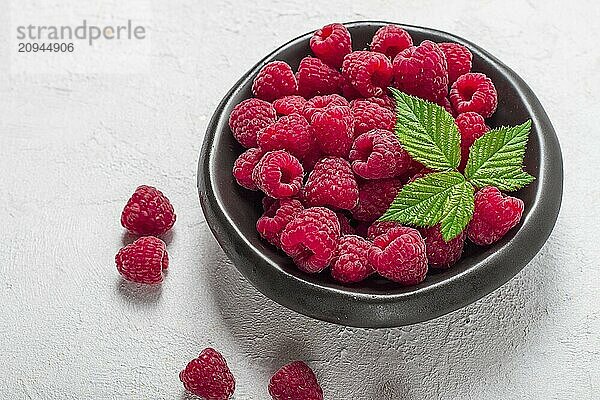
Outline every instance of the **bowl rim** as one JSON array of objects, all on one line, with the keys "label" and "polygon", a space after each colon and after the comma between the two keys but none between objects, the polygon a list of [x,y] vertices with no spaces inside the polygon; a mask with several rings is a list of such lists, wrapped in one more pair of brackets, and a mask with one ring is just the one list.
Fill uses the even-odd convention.
[{"label": "bowl rim", "polygon": [[[283,50],[300,44],[312,35],[314,31],[303,34],[276,48],[247,71],[232,87],[218,105],[207,127],[198,163],[197,184],[201,205],[208,225],[219,244],[236,267],[259,291],[280,304],[307,316],[344,325],[362,327],[390,327],[408,325],[435,318],[458,309],[483,297],[501,286],[517,274],[539,251],[549,236],[557,219],[562,198],[563,175],[562,156],[557,136],[547,115],[534,93],[518,75],[490,53],[473,43],[455,35],[431,28],[381,21],[355,21],[343,24],[350,29],[370,25],[378,27],[391,24],[425,35],[434,35],[466,46],[502,74],[518,93],[532,121],[539,144],[539,167],[537,189],[529,210],[512,238],[494,252],[482,255],[480,260],[470,267],[447,278],[394,293],[370,293],[312,282],[273,263],[243,235],[227,213],[219,195],[215,191],[214,168],[215,137],[229,117],[223,111],[241,87],[257,73],[260,68]],[[258,264],[271,266],[274,273],[268,276],[256,268]],[[339,305],[340,301],[352,303],[352,308]],[[424,299],[444,303],[433,306]],[[415,307],[404,313],[397,313],[407,307]],[[494,279],[481,279],[491,275]]]}]

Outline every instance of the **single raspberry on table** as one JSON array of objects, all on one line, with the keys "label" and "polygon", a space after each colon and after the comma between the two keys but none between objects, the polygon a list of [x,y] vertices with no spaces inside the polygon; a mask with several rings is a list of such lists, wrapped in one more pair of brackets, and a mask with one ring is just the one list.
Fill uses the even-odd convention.
[{"label": "single raspberry on table", "polygon": [[468,238],[474,243],[478,245],[489,245],[501,239],[508,231],[519,223],[524,210],[524,202],[520,199],[508,196],[504,196],[496,187],[489,186],[481,189],[475,195],[475,204],[473,217],[468,226],[467,230]]},{"label": "single raspberry on table", "polygon": [[298,193],[302,185],[303,175],[303,169],[298,159],[287,152],[283,150],[277,150],[265,154],[257,164],[253,172],[253,179],[259,189],[261,189],[267,196],[278,199],[280,198],[291,197]]},{"label": "single raspberry on table", "polygon": [[497,107],[497,93],[494,85],[490,78],[481,73],[468,73],[459,77],[453,85],[450,91],[450,100],[454,109],[459,113],[463,113],[471,111],[479,114],[485,118],[490,117],[495,111]]},{"label": "single raspberry on table", "polygon": [[259,72],[253,81],[252,90],[253,94],[258,98],[270,102],[285,96],[296,94],[298,89],[297,81],[291,68],[288,64],[282,61],[274,61],[265,65]]},{"label": "single raspberry on table", "polygon": [[432,102],[436,102],[447,95],[448,89],[448,78],[447,65],[445,57],[438,45],[425,39],[419,46],[412,46],[404,50],[397,54],[393,61],[394,77],[394,85],[400,90],[404,92]]},{"label": "single raspberry on table", "polygon": [[290,115],[281,117],[279,120],[261,130],[258,135],[258,143],[260,148],[264,151],[285,150],[300,160],[312,150],[315,144],[311,126],[305,118],[299,114],[292,114]]},{"label": "single raspberry on table", "polygon": [[161,240],[152,236],[145,236],[138,239],[132,243],[119,250],[115,258],[118,272],[127,280],[140,283],[151,284],[161,283],[163,279],[162,270],[167,269],[169,262],[165,243]]},{"label": "single raspberry on table", "polygon": [[393,228],[401,227],[403,226],[401,223],[393,221],[376,221],[368,227],[367,234],[367,239],[372,240],[376,237],[381,235],[385,233],[389,230]]},{"label": "single raspberry on table", "polygon": [[358,136],[354,141],[349,155],[349,159],[352,164],[352,170],[359,176],[366,179],[373,179],[390,178],[404,174],[408,169],[411,164],[411,157],[402,147],[400,143],[393,133],[389,131],[381,129],[375,129]]},{"label": "single raspberry on table", "polygon": [[340,68],[345,55],[352,51],[351,36],[346,27],[338,23],[334,23],[325,26],[314,33],[310,40],[310,47],[313,53],[326,64],[334,68]]},{"label": "single raspberry on table", "polygon": [[159,190],[151,186],[143,185],[137,188],[123,209],[121,216],[121,225],[134,235],[162,235],[172,228],[176,220],[176,215],[173,207],[168,198]]},{"label": "single raspberry on table", "polygon": [[234,163],[233,170],[233,175],[239,185],[250,190],[259,190],[252,177],[253,171],[256,165],[264,154],[264,150],[257,148],[248,149],[238,157]]},{"label": "single raspberry on table", "polygon": [[447,242],[443,239],[439,224],[432,227],[420,228],[419,230],[425,242],[428,262],[429,266],[433,268],[445,269],[450,267],[456,263],[460,258],[462,254],[466,235],[464,231],[455,238]]},{"label": "single raspberry on table", "polygon": [[343,97],[337,94],[332,94],[330,95],[316,96],[307,101],[302,109],[302,113],[305,118],[310,122],[314,114],[318,112],[322,111],[327,108],[335,106],[344,106],[348,107],[350,105],[348,101]]},{"label": "single raspberry on table", "polygon": [[211,348],[206,348],[201,352],[199,356],[188,363],[184,370],[180,372],[179,377],[186,390],[206,400],[229,400],[235,391],[235,380],[223,356],[217,351]]},{"label": "single raspberry on table", "polygon": [[378,129],[393,130],[395,126],[396,118],[393,112],[373,102],[366,100],[357,99],[352,101],[351,108],[355,121],[354,128],[354,134],[356,136],[374,129]]},{"label": "single raspberry on table", "polygon": [[458,170],[463,171],[467,163],[470,148],[475,141],[477,139],[484,135],[489,129],[485,123],[484,117],[474,112],[465,112],[456,117],[455,121],[461,136],[461,161]]},{"label": "single raspberry on table", "polygon": [[314,373],[307,364],[301,361],[294,361],[280,368],[271,378],[268,386],[268,390],[273,400],[323,400],[323,392]]},{"label": "single raspberry on table", "polygon": [[370,47],[372,51],[382,53],[393,59],[398,53],[413,45],[412,39],[408,32],[396,25],[386,25],[378,30],[373,37]]},{"label": "single raspberry on table", "polygon": [[261,236],[275,246],[280,247],[280,234],[285,227],[298,213],[304,209],[303,205],[299,200],[293,199],[282,199],[274,201],[257,221],[256,226],[257,230]]},{"label": "single raspberry on table", "polygon": [[393,72],[392,65],[389,59],[384,54],[367,51],[356,51],[347,55],[344,59],[342,70],[342,74],[347,80],[358,92],[363,97],[380,96],[385,93],[392,80]]},{"label": "single raspberry on table", "polygon": [[300,270],[309,273],[317,273],[328,267],[335,255],[340,234],[340,226],[339,221],[335,213],[327,208],[319,207],[312,207],[304,210],[295,215],[294,219],[287,224],[280,236],[280,241],[282,250],[291,257]]},{"label": "single raspberry on table", "polygon": [[354,134],[354,120],[350,108],[346,106],[330,106],[312,115],[311,124],[317,144],[322,154],[332,156],[347,157],[353,142]]},{"label": "single raspberry on table", "polygon": [[370,180],[359,182],[359,201],[357,207],[351,210],[354,219],[365,222],[372,222],[379,218],[388,208],[397,195],[402,186],[401,180],[395,178],[388,178],[390,179]]},{"label": "single raspberry on table", "polygon": [[449,84],[453,84],[460,76],[470,72],[472,65],[472,54],[465,46],[455,43],[440,43],[438,45],[445,55],[447,63],[448,71]]},{"label": "single raspberry on table", "polygon": [[323,95],[341,93],[341,86],[343,82],[343,78],[341,74],[338,70],[332,68],[324,63],[320,59],[312,57],[304,57],[300,63],[296,75],[296,79],[298,83],[298,93],[305,98],[310,98],[317,95]]},{"label": "single raspberry on table", "polygon": [[252,98],[243,101],[234,107],[229,119],[229,125],[232,132],[237,141],[243,146],[247,148],[257,147],[257,137],[260,130],[276,121],[276,111],[270,103],[256,98]]},{"label": "single raspberry on table", "polygon": [[277,115],[288,115],[292,114],[297,113],[301,114],[305,104],[307,100],[303,97],[298,95],[292,95],[288,96],[285,96],[274,101],[273,106],[276,111]]},{"label": "single raspberry on table", "polygon": [[303,190],[304,201],[309,206],[327,206],[336,209],[350,210],[356,206],[358,201],[358,186],[349,162],[342,158],[338,157],[328,157],[318,161],[309,175]]},{"label": "single raspberry on table", "polygon": [[426,246],[424,240],[416,229],[405,227],[397,227],[389,230],[385,233],[376,237],[373,241],[373,245],[369,252],[369,260],[378,274],[402,285],[414,285],[420,283],[425,279],[427,271],[427,263]]},{"label": "single raspberry on table", "polygon": [[369,251],[372,245],[369,241],[359,236],[353,235],[341,236],[338,245],[337,255],[332,262],[331,267],[331,274],[334,279],[342,283],[354,283],[362,281],[372,274],[374,270],[369,261],[368,257]]},{"label": "single raspberry on table", "polygon": [[350,235],[355,234],[355,230],[353,226],[352,226],[348,217],[342,212],[336,212],[340,225],[341,236],[342,235]]}]

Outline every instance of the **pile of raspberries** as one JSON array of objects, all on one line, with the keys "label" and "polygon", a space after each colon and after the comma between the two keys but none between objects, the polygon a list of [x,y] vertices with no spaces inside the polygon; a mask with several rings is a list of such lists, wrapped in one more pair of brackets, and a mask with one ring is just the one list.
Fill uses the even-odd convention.
[{"label": "pile of raspberries", "polygon": [[332,278],[344,284],[359,282],[374,273],[403,285],[414,285],[423,281],[429,268],[446,269],[460,260],[466,237],[478,245],[488,245],[498,240],[520,221],[523,210],[523,201],[502,195],[497,188],[488,187],[476,192],[474,216],[468,228],[452,241],[444,242],[439,226],[416,229],[391,222],[377,222],[396,196],[403,185],[430,172],[408,155],[393,133],[396,121],[394,100],[388,95],[388,87],[393,86],[404,92],[438,104],[454,116],[461,135],[462,157],[460,170],[464,169],[470,145],[490,129],[484,121],[497,110],[497,92],[491,80],[484,74],[471,72],[472,55],[466,47],[455,43],[436,43],[426,40],[416,45],[409,34],[399,26],[387,25],[376,31],[368,50],[353,51],[351,36],[345,25],[334,23],[317,30],[310,39],[312,54],[302,59],[296,72],[284,61],[274,61],[263,66],[253,81],[252,92],[255,97],[242,101],[230,112],[229,125],[235,138],[246,149],[233,164],[233,175],[238,183],[246,189],[263,192],[263,214],[255,225],[261,237],[290,256],[299,269],[307,273],[318,273],[329,267]]}]

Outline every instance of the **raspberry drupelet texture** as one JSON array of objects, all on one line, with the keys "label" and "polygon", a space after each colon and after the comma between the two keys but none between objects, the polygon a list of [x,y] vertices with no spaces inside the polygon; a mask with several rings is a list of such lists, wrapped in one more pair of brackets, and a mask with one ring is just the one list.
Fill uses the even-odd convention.
[{"label": "raspberry drupelet texture", "polygon": [[456,263],[460,258],[462,254],[466,235],[464,231],[457,237],[447,242],[443,239],[439,224],[434,226],[426,228],[420,228],[419,230],[425,242],[428,262],[430,267],[440,269],[447,269]]},{"label": "raspberry drupelet texture", "polygon": [[185,368],[180,372],[179,377],[186,390],[197,396],[205,400],[229,400],[235,391],[235,380],[223,356],[217,351],[211,348],[205,348],[197,358],[190,361]]},{"label": "raspberry drupelet texture", "polygon": [[412,46],[402,51],[395,57],[393,62],[394,76],[394,85],[400,90],[404,92],[424,99],[432,102],[436,102],[446,96],[448,89],[448,79],[447,64],[443,53],[436,43],[426,40],[418,46]]},{"label": "raspberry drupelet texture", "polygon": [[448,71],[449,84],[453,84],[460,76],[470,72],[472,65],[472,54],[466,47],[456,43],[440,43],[438,45],[445,55],[447,63]]},{"label": "raspberry drupelet texture", "polygon": [[373,268],[368,259],[369,251],[372,245],[369,241],[361,237],[354,235],[347,235],[340,238],[338,245],[337,255],[332,262],[331,267],[331,274],[334,279],[342,283],[355,283],[363,280],[373,273]]},{"label": "raspberry drupelet texture", "polygon": [[234,107],[229,119],[229,125],[232,132],[237,141],[243,146],[247,148],[257,147],[257,137],[260,130],[276,121],[276,111],[270,103],[256,98],[252,98],[243,101]]},{"label": "raspberry drupelet texture", "polygon": [[330,95],[316,96],[307,101],[302,109],[302,113],[305,118],[310,122],[314,114],[318,112],[322,111],[327,108],[335,106],[344,106],[349,107],[350,105],[348,101],[343,97],[337,94],[332,94]]},{"label": "raspberry drupelet texture", "polygon": [[341,236],[342,235],[351,235],[355,234],[355,230],[354,228],[350,223],[350,221],[348,217],[342,212],[336,212],[340,225]]},{"label": "raspberry drupelet texture", "polygon": [[482,136],[489,130],[482,116],[474,112],[465,112],[456,117],[455,121],[461,136],[461,161],[458,170],[463,171],[467,162],[470,148],[475,141]]},{"label": "raspberry drupelet texture", "polygon": [[368,227],[367,234],[367,239],[372,240],[376,237],[381,235],[385,233],[390,229],[403,226],[401,223],[393,221],[376,221]]},{"label": "raspberry drupelet texture", "polygon": [[321,153],[325,155],[332,156],[347,157],[353,142],[354,134],[354,119],[350,107],[344,106],[329,106],[321,111],[314,113],[311,119],[311,124],[316,141]]},{"label": "raspberry drupelet texture", "polygon": [[273,106],[276,111],[277,115],[288,115],[292,114],[297,113],[301,114],[305,104],[307,100],[303,97],[298,95],[289,95],[276,100],[273,102]]},{"label": "raspberry drupelet texture", "polygon": [[454,109],[459,113],[471,112],[475,112],[486,118],[491,117],[497,107],[497,93],[494,85],[490,78],[481,73],[468,73],[459,77],[452,87],[450,93],[450,100]]},{"label": "raspberry drupelet texture", "polygon": [[259,190],[252,177],[253,171],[256,165],[263,155],[264,151],[258,148],[252,148],[247,150],[238,157],[234,163],[233,168],[233,175],[239,185],[250,190]]},{"label": "raspberry drupelet texture", "polygon": [[118,272],[127,280],[140,283],[151,284],[156,284],[162,282],[163,277],[162,270],[167,269],[169,262],[165,244],[162,240],[152,236],[145,236],[138,239],[132,243],[119,250],[115,258]]},{"label": "raspberry drupelet texture", "polygon": [[282,97],[296,94],[298,89],[297,81],[291,68],[288,64],[282,61],[274,61],[265,65],[259,72],[253,81],[252,92],[259,99],[271,102]]},{"label": "raspberry drupelet texture", "polygon": [[324,63],[320,59],[312,57],[305,57],[300,63],[296,75],[296,79],[298,83],[298,94],[307,99],[317,95],[324,95],[340,93],[343,80],[341,73],[337,70],[332,68]]},{"label": "raspberry drupelet texture", "polygon": [[340,234],[340,226],[339,221],[335,213],[327,208],[319,207],[312,207],[299,212],[292,221],[287,224],[280,236],[281,249],[292,258],[300,270],[309,273],[317,273],[329,266],[332,260],[335,255]]},{"label": "raspberry drupelet texture", "polygon": [[354,219],[365,222],[372,222],[379,218],[389,207],[392,202],[395,198],[402,185],[400,180],[396,178],[389,178],[391,179],[370,180],[359,182],[359,201],[357,207],[351,210]]},{"label": "raspberry drupelet texture", "polygon": [[285,150],[300,160],[314,148],[314,139],[311,126],[305,118],[299,114],[292,114],[290,115],[281,117],[279,120],[261,130],[258,135],[258,143],[260,148],[264,151]]},{"label": "raspberry drupelet texture", "polygon": [[508,231],[519,223],[524,210],[524,205],[523,201],[517,198],[503,195],[496,187],[489,186],[481,189],[475,195],[475,204],[473,217],[468,226],[468,238],[474,243],[478,245],[489,245],[501,239]]},{"label": "raspberry drupelet texture", "polygon": [[389,59],[384,54],[367,51],[356,51],[347,55],[344,59],[342,70],[342,74],[350,85],[357,90],[362,97],[367,97],[380,96],[385,93],[392,80],[393,72],[392,65]]},{"label": "raspberry drupelet texture", "polygon": [[121,216],[121,225],[134,235],[161,235],[167,232],[174,224],[176,220],[176,216],[172,205],[167,197],[159,190],[151,186],[143,185],[137,188],[123,209]]},{"label": "raspberry drupelet texture", "polygon": [[393,130],[396,122],[395,114],[391,111],[371,101],[357,99],[352,101],[351,110],[355,121],[354,128],[354,134],[356,136],[374,129],[378,129]]},{"label": "raspberry drupelet texture", "polygon": [[377,273],[386,278],[403,285],[414,285],[422,282],[425,278],[427,271],[427,259],[425,242],[417,230],[406,227],[391,228],[385,233],[376,237],[373,241],[373,245],[369,252],[369,260]]},{"label": "raspberry drupelet texture", "polygon": [[388,95],[386,94],[382,94],[381,96],[377,97],[370,97],[362,99],[362,100],[367,101],[374,103],[391,111],[395,114],[395,108],[396,108],[394,99]]},{"label": "raspberry drupelet texture", "polygon": [[358,186],[349,162],[342,158],[338,157],[328,157],[323,159],[316,163],[306,182],[303,193],[305,203],[309,206],[325,206],[337,209],[350,210],[357,206],[358,200]]},{"label": "raspberry drupelet texture", "polygon": [[357,91],[357,90],[350,82],[348,78],[344,77],[342,79],[341,88],[341,92],[344,98],[350,101],[358,98],[362,98],[361,94]]},{"label": "raspberry drupelet texture", "polygon": [[287,224],[304,208],[301,202],[295,199],[279,199],[281,200],[276,200],[269,206],[265,212],[257,221],[256,226],[257,230],[261,236],[275,246],[280,247],[280,234]]},{"label": "raspberry drupelet texture", "polygon": [[322,61],[333,68],[339,69],[345,56],[352,51],[351,36],[346,27],[338,23],[334,23],[325,26],[314,33],[310,40],[310,47],[313,53]]},{"label": "raspberry drupelet texture", "polygon": [[287,152],[283,150],[277,150],[265,154],[257,164],[253,171],[253,179],[259,189],[260,189],[268,196],[277,199],[291,197],[297,194],[302,186],[303,174],[303,168],[298,159]]},{"label": "raspberry drupelet texture", "polygon": [[295,361],[280,368],[271,378],[268,386],[268,390],[273,400],[323,400],[323,392],[313,371],[303,361]]},{"label": "raspberry drupelet texture", "polygon": [[405,30],[398,26],[394,25],[387,25],[378,30],[373,37],[370,47],[371,51],[382,53],[389,57],[392,59],[400,52],[412,46],[413,42],[411,36]]},{"label": "raspberry drupelet texture", "polygon": [[411,157],[402,147],[397,139],[392,132],[381,129],[375,129],[360,135],[355,139],[349,155],[349,159],[352,164],[352,170],[359,176],[366,179],[375,179],[390,178],[402,175],[407,171],[411,163]]}]

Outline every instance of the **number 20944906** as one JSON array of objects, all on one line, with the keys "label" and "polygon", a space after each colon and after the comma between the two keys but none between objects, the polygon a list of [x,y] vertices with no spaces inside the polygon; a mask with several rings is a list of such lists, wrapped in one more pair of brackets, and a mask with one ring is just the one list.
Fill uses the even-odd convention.
[{"label": "number 20944906", "polygon": [[18,53],[43,52],[68,52],[70,53],[74,51],[74,43],[48,43],[26,42],[18,43]]}]

